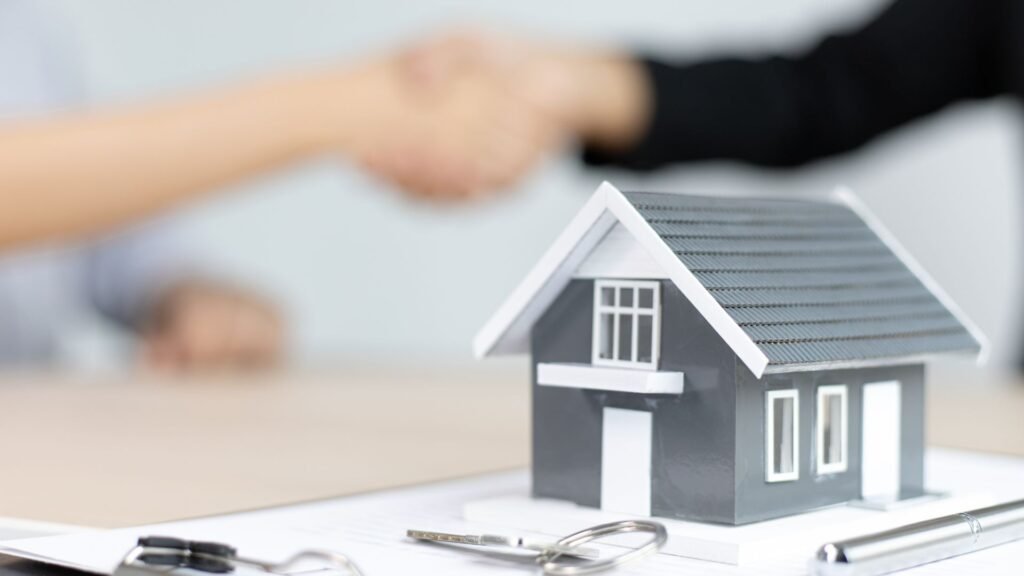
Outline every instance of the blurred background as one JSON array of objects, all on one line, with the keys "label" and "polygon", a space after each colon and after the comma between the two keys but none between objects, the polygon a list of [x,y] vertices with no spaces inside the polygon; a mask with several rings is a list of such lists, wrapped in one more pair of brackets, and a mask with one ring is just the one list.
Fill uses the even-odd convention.
[{"label": "blurred background", "polygon": [[[883,139],[853,155],[792,171],[765,171],[721,162],[663,171],[647,176],[623,172],[585,170],[571,153],[551,161],[520,186],[497,199],[451,209],[408,203],[391,189],[357,171],[326,161],[247,185],[254,193],[229,195],[177,213],[188,242],[200,247],[205,267],[268,292],[281,303],[290,325],[290,360],[301,366],[335,366],[358,361],[452,364],[473,363],[469,347],[473,334],[528,270],[600,181],[607,178],[621,187],[701,193],[820,194],[842,184],[856,191],[991,338],[994,367],[1009,367],[1016,359],[1018,310],[1020,118],[1009,101],[959,106]],[[109,103],[174,93],[293,65],[351,57],[399,45],[441,28],[470,23],[501,29],[631,47],[688,60],[714,54],[801,50],[826,31],[858,25],[884,5],[881,0],[640,0],[617,2],[519,0],[334,2],[327,0],[230,2],[223,0],[91,0],[39,0],[68,29],[90,102]],[[82,315],[61,339],[61,365],[106,370],[124,364],[129,340],[97,317]]]}]

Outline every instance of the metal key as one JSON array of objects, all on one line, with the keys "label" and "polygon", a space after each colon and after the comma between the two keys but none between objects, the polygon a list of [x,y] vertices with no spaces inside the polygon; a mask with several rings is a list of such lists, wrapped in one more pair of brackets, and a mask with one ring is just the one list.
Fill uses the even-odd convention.
[{"label": "metal key", "polygon": [[599,550],[589,547],[563,546],[554,542],[540,541],[519,537],[511,537],[491,534],[471,535],[454,534],[430,531],[408,530],[406,535],[413,539],[440,543],[492,547],[502,547],[534,551],[544,555],[554,554],[586,559],[597,559],[600,555]]}]

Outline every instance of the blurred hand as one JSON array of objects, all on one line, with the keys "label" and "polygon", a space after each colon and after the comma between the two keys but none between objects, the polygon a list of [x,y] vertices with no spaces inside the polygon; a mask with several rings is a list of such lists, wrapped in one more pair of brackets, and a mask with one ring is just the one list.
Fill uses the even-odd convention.
[{"label": "blurred hand", "polygon": [[508,90],[507,85],[493,71],[483,67],[463,67],[443,77],[426,78],[416,73],[415,57],[404,55],[385,59],[363,68],[354,83],[364,94],[366,120],[358,132],[363,135],[348,150],[361,165],[380,176],[397,184],[416,197],[434,200],[460,200],[474,197],[514,184],[564,141],[564,128],[541,111]]},{"label": "blurred hand", "polygon": [[178,285],[166,291],[156,304],[150,324],[143,334],[143,360],[148,366],[158,369],[176,371],[222,369],[263,369],[271,367],[279,361],[283,345],[283,323],[275,307],[255,295],[214,283],[190,282]]},{"label": "blurred hand", "polygon": [[646,129],[652,107],[650,82],[643,67],[632,56],[620,52],[505,35],[479,30],[467,30],[442,33],[408,50],[405,56],[406,68],[422,89],[435,90],[465,74],[472,74],[494,85],[494,89],[514,102],[513,106],[533,115],[532,120],[548,124],[598,147],[625,148],[634,143]]}]

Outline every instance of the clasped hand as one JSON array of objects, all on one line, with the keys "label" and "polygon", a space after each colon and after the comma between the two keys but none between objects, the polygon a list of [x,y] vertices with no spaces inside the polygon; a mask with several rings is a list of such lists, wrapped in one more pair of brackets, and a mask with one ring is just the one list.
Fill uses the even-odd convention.
[{"label": "clasped hand", "polygon": [[593,121],[608,112],[600,107],[608,100],[595,100],[593,92],[602,90],[597,73],[604,70],[605,54],[471,32],[443,34],[361,68],[359,81],[365,87],[362,138],[351,151],[359,165],[394,183],[414,197],[448,201],[474,198],[512,185],[573,136],[601,142],[601,123]]}]

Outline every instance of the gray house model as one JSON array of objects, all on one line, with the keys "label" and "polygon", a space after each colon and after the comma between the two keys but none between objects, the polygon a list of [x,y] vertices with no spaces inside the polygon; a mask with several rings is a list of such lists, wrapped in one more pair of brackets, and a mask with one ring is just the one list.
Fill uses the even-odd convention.
[{"label": "gray house model", "polygon": [[923,495],[924,358],[937,353],[962,352],[982,356],[983,337],[941,290],[852,196],[839,194],[833,201],[714,197],[620,191],[605,182],[479,334],[474,343],[477,356],[531,353],[533,370],[533,492],[536,497],[563,499],[620,513],[741,524],[858,499],[892,501]]}]

